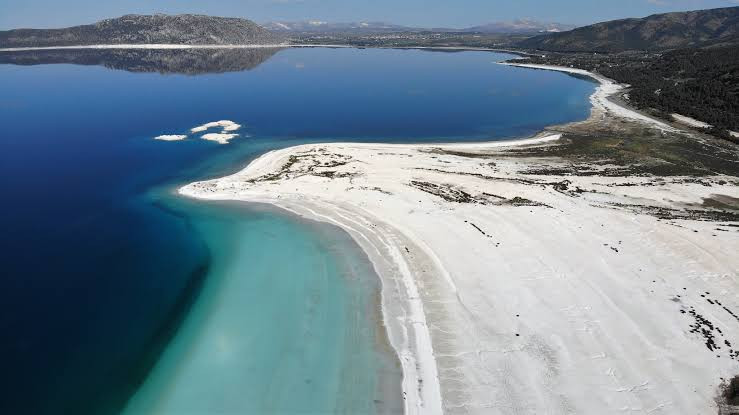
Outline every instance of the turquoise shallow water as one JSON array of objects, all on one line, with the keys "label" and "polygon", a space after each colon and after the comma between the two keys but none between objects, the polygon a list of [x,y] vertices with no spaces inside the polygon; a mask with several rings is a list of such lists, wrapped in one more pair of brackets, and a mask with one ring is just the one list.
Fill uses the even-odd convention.
[{"label": "turquoise shallow water", "polygon": [[[483,52],[448,53],[398,50],[298,49],[231,57],[216,52],[201,73],[172,73],[181,51],[160,55],[127,51],[105,66],[51,65],[35,55],[28,66],[0,64],[0,192],[4,197],[0,210],[0,243],[4,272],[0,280],[0,328],[5,335],[0,347],[9,375],[0,379],[0,413],[59,414],[159,413],[372,412],[398,409],[400,373],[379,321],[378,281],[364,255],[344,232],[262,207],[194,202],[172,194],[183,183],[232,173],[266,150],[309,142],[345,140],[408,142],[497,139],[527,135],[548,125],[586,118],[593,84],[561,74],[517,69],[494,64],[507,56]],[[180,142],[154,141],[155,135],[183,133],[198,124],[227,118],[244,125],[242,136],[226,146],[193,138]],[[218,67],[228,58],[236,66]]]},{"label": "turquoise shallow water", "polygon": [[372,413],[401,411],[400,369],[383,335],[379,310],[379,282],[368,259],[346,233],[334,227],[297,219],[286,214],[251,205],[186,202],[178,203],[177,209],[186,209],[194,226],[210,248],[213,265],[198,300],[189,313],[187,319],[141,388],[128,404],[125,414],[248,413]]}]

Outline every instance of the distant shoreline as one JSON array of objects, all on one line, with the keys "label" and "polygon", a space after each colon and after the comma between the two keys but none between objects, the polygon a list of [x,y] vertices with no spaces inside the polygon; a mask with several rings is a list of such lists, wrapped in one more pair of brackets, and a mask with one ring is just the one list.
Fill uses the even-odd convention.
[{"label": "distant shoreline", "polygon": [[275,48],[345,48],[368,49],[414,49],[418,50],[481,51],[507,53],[523,56],[533,56],[535,55],[527,52],[504,49],[475,47],[453,46],[364,46],[333,44],[293,44],[283,43],[281,44],[243,45],[197,45],[175,44],[107,44],[30,47],[4,48],[0,48],[0,52],[46,51],[47,50],[73,50],[96,49],[104,50],[127,49],[168,50],[205,49],[252,49]]},{"label": "distant shoreline", "polygon": [[[609,112],[614,114],[619,117],[628,119],[642,123],[667,131],[678,131],[678,129],[664,122],[646,115],[631,107],[620,99],[615,99],[619,93],[626,87],[611,79],[595,73],[581,69],[550,65],[529,64],[508,62],[500,62],[501,65],[532,69],[545,70],[560,72],[588,77],[599,84],[595,92],[591,95],[590,99],[593,109],[600,110],[604,112],[603,116]],[[588,120],[592,120],[595,115],[594,113]]]}]

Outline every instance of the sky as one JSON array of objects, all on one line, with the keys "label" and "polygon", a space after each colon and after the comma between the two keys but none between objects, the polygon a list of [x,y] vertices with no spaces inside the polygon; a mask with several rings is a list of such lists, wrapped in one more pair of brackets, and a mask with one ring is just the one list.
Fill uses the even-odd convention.
[{"label": "sky", "polygon": [[641,17],[656,13],[723,7],[739,6],[739,0],[479,0],[198,0],[0,0],[0,30],[25,27],[42,28],[61,27],[90,23],[102,19],[132,13],[146,14],[155,13],[179,14],[184,13],[193,13],[246,18],[259,22],[305,20],[319,20],[333,22],[360,21],[378,21],[422,27],[466,27],[496,21],[506,21],[521,18],[529,18],[543,21],[584,25],[595,22],[627,17]]}]

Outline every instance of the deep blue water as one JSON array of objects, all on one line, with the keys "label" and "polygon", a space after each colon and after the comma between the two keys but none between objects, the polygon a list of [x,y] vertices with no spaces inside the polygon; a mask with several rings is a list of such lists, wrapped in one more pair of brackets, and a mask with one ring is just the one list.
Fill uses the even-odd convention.
[{"label": "deep blue water", "polygon": [[[280,51],[254,69],[236,72],[193,75],[142,73],[79,65],[0,66],[0,254],[3,270],[0,285],[0,355],[3,359],[0,413],[114,413],[121,409],[151,372],[180,328],[191,326],[190,311],[206,309],[203,292],[216,290],[225,268],[222,239],[245,241],[256,257],[278,258],[274,254],[294,230],[308,226],[278,213],[248,208],[195,207],[171,194],[178,184],[232,172],[266,150],[312,141],[349,140],[403,142],[496,139],[529,135],[548,125],[585,118],[589,112],[588,97],[595,85],[563,74],[506,67],[494,64],[507,56],[484,52],[448,53],[404,50],[294,49]],[[199,124],[226,118],[244,125],[243,136],[226,146],[195,139],[178,142],[153,141],[155,135],[181,133]],[[320,232],[301,231],[311,252],[333,251],[323,272],[334,280],[346,274],[338,264],[345,257],[362,255],[336,249],[338,235],[320,236]],[[296,269],[271,272],[265,261],[253,266],[248,262],[238,264],[239,272],[258,282],[262,277],[293,278]],[[360,363],[333,362],[341,371],[370,364],[374,358],[367,352]],[[336,379],[311,379],[305,391]],[[325,310],[352,305],[320,303]],[[259,244],[268,235],[278,242]],[[246,322],[237,330],[256,330]],[[376,387],[372,380],[361,385]],[[339,324],[370,324],[347,321]]]}]

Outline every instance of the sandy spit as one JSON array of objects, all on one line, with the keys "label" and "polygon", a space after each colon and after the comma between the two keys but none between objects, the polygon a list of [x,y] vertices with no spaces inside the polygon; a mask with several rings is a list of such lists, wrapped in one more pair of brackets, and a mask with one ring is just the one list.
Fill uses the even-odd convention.
[{"label": "sandy spit", "polygon": [[[185,185],[178,192],[199,199],[267,202],[304,216],[336,224],[347,230],[370,256],[383,283],[383,313],[389,336],[404,369],[403,389],[406,413],[554,414],[689,413],[716,413],[715,398],[720,382],[739,373],[739,320],[739,231],[713,219],[663,218],[649,212],[684,212],[711,200],[739,200],[736,178],[717,176],[698,182],[687,177],[607,177],[592,175],[531,174],[536,169],[564,167],[563,159],[507,156],[506,151],[519,146],[542,147],[556,145],[560,135],[545,134],[534,139],[505,142],[432,145],[353,144],[341,143],[304,145],[266,153],[232,176]],[[593,76],[601,84],[591,98],[594,107],[591,119],[619,117],[673,132],[672,127],[622,107],[607,99],[623,87],[601,77],[569,68],[536,67]],[[592,165],[594,171],[608,166]]]}]

